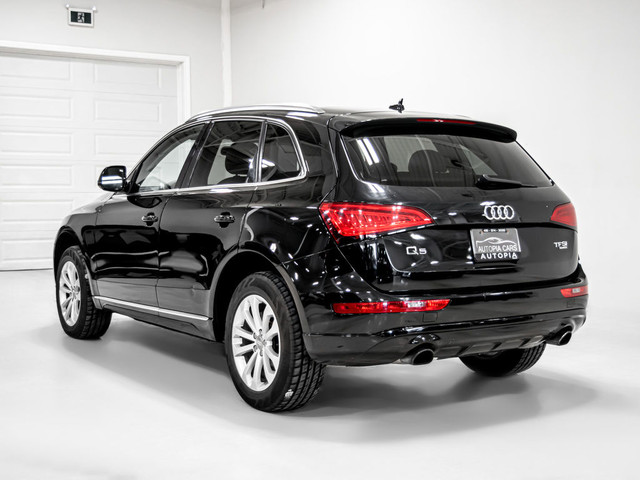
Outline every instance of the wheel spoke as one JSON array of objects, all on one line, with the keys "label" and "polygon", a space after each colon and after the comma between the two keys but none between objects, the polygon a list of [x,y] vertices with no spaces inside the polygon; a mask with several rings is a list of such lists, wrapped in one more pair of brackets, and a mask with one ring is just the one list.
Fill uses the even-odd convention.
[{"label": "wheel spoke", "polygon": [[277,327],[277,322],[274,321],[268,331],[264,334],[265,340],[270,341],[268,340],[272,340],[275,336],[279,334],[278,325]]},{"label": "wheel spoke", "polygon": [[264,373],[267,383],[270,384],[273,380],[275,377],[277,368],[271,366],[269,360],[265,358],[264,363]]},{"label": "wheel spoke", "polygon": [[274,314],[270,306],[267,304],[265,307],[262,317],[261,328],[264,333],[268,330],[270,321],[274,318]]},{"label": "wheel spoke", "polygon": [[61,308],[64,309],[67,305],[71,299],[71,296],[67,296],[65,300],[61,303]]},{"label": "wheel spoke", "polygon": [[264,350],[266,356],[273,364],[276,369],[279,363],[279,354],[274,351],[272,346],[271,345],[267,345]]},{"label": "wheel spoke", "polygon": [[69,268],[68,264],[65,264],[65,266],[63,269],[63,281],[67,286],[71,287],[72,283],[71,279],[69,275]]},{"label": "wheel spoke", "polygon": [[245,344],[247,345],[243,345],[236,348],[234,348],[234,356],[238,357],[239,356],[243,356],[247,353],[251,351],[255,348],[255,344]]},{"label": "wheel spoke", "polygon": [[253,371],[252,378],[252,384],[254,389],[256,389],[260,386],[263,369],[263,355],[257,355]]},{"label": "wheel spoke", "polygon": [[253,333],[256,334],[258,333],[258,329],[253,316],[251,309],[251,305],[249,301],[245,300],[243,308],[244,318],[245,321]]},{"label": "wheel spoke", "polygon": [[254,333],[258,333],[261,328],[261,318],[259,309],[260,303],[259,297],[255,296],[251,296],[251,302],[250,300],[252,321],[254,322]]},{"label": "wheel spoke", "polygon": [[71,316],[70,320],[72,321],[76,318],[77,314],[77,306],[75,301],[74,301],[72,302],[71,303]]},{"label": "wheel spoke", "polygon": [[259,356],[257,352],[254,352],[251,356],[249,360],[246,364],[242,373],[242,377],[247,384],[250,385],[251,383],[250,378],[251,380],[251,374],[257,358]]},{"label": "wheel spoke", "polygon": [[234,327],[233,332],[233,336],[237,338],[238,337],[245,339],[249,341],[254,342],[254,338],[251,333],[247,332],[247,331],[240,327]]}]

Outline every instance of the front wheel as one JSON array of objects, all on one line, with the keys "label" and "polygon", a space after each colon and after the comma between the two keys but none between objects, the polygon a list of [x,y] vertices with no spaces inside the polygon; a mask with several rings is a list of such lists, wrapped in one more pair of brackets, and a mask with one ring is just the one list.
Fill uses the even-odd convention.
[{"label": "front wheel", "polygon": [[82,258],[82,253],[79,247],[74,246],[69,248],[62,254],[56,274],[56,289],[57,309],[61,325],[66,334],[76,339],[96,339],[104,335],[110,325],[111,313],[97,308],[94,303],[91,295],[89,282],[85,264]]},{"label": "front wheel", "polygon": [[229,370],[236,389],[245,402],[257,409],[270,412],[292,410],[303,406],[316,394],[323,379],[325,367],[313,361],[309,356],[304,346],[300,321],[291,294],[282,280],[271,272],[260,272],[246,277],[237,287],[231,299],[226,319],[225,348]]},{"label": "front wheel", "polygon": [[543,343],[534,347],[525,349],[514,349],[493,353],[472,355],[460,357],[460,359],[467,367],[476,372],[486,376],[497,377],[501,377],[513,375],[520,373],[532,367],[541,357],[547,344]]}]

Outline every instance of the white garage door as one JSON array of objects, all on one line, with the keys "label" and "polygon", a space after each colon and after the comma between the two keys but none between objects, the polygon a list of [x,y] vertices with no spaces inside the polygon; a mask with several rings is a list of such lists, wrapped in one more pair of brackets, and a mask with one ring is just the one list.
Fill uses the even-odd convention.
[{"label": "white garage door", "polygon": [[54,236],[67,212],[103,194],[96,186],[97,175],[106,165],[123,164],[131,168],[156,140],[179,122],[177,66],[0,53],[0,270],[39,268],[50,268]]}]

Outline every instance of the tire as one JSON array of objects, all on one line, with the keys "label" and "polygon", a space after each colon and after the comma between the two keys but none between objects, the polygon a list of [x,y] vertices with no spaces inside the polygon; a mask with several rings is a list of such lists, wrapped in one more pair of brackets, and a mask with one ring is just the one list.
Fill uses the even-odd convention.
[{"label": "tire", "polygon": [[517,374],[529,369],[540,359],[547,345],[543,343],[532,348],[507,350],[491,354],[482,354],[460,357],[460,359],[467,367],[476,372],[483,375],[493,377],[503,377]]},{"label": "tire", "polygon": [[[291,294],[281,278],[270,272],[260,272],[246,277],[236,288],[227,311],[225,335],[225,350],[230,374],[237,391],[247,404],[257,409],[268,412],[294,410],[308,403],[317,393],[324,376],[325,366],[317,363],[310,358],[304,346],[300,321]],[[255,324],[256,318],[261,324]]]},{"label": "tire", "polygon": [[59,319],[63,330],[71,337],[78,339],[97,339],[104,335],[110,325],[111,313],[97,308],[92,299],[87,270],[79,247],[75,246],[67,249],[62,255],[56,273],[56,301]]}]

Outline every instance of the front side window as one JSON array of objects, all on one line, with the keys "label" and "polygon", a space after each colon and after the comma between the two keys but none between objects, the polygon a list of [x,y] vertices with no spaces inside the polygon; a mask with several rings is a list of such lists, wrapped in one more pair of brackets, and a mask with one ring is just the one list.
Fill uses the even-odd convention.
[{"label": "front side window", "polygon": [[261,181],[268,181],[279,180],[297,177],[301,171],[300,163],[291,137],[283,127],[275,125],[268,124],[265,139],[265,141],[261,163]]},{"label": "front side window", "polygon": [[152,151],[143,162],[136,177],[131,193],[166,190],[175,188],[179,176],[201,130],[204,125],[198,125],[182,130],[168,138]]},{"label": "front side window", "polygon": [[216,121],[206,139],[192,176],[189,186],[194,187],[216,185],[239,184],[255,181],[254,174],[254,166],[259,144],[262,126],[262,122],[256,121],[232,121]]}]

